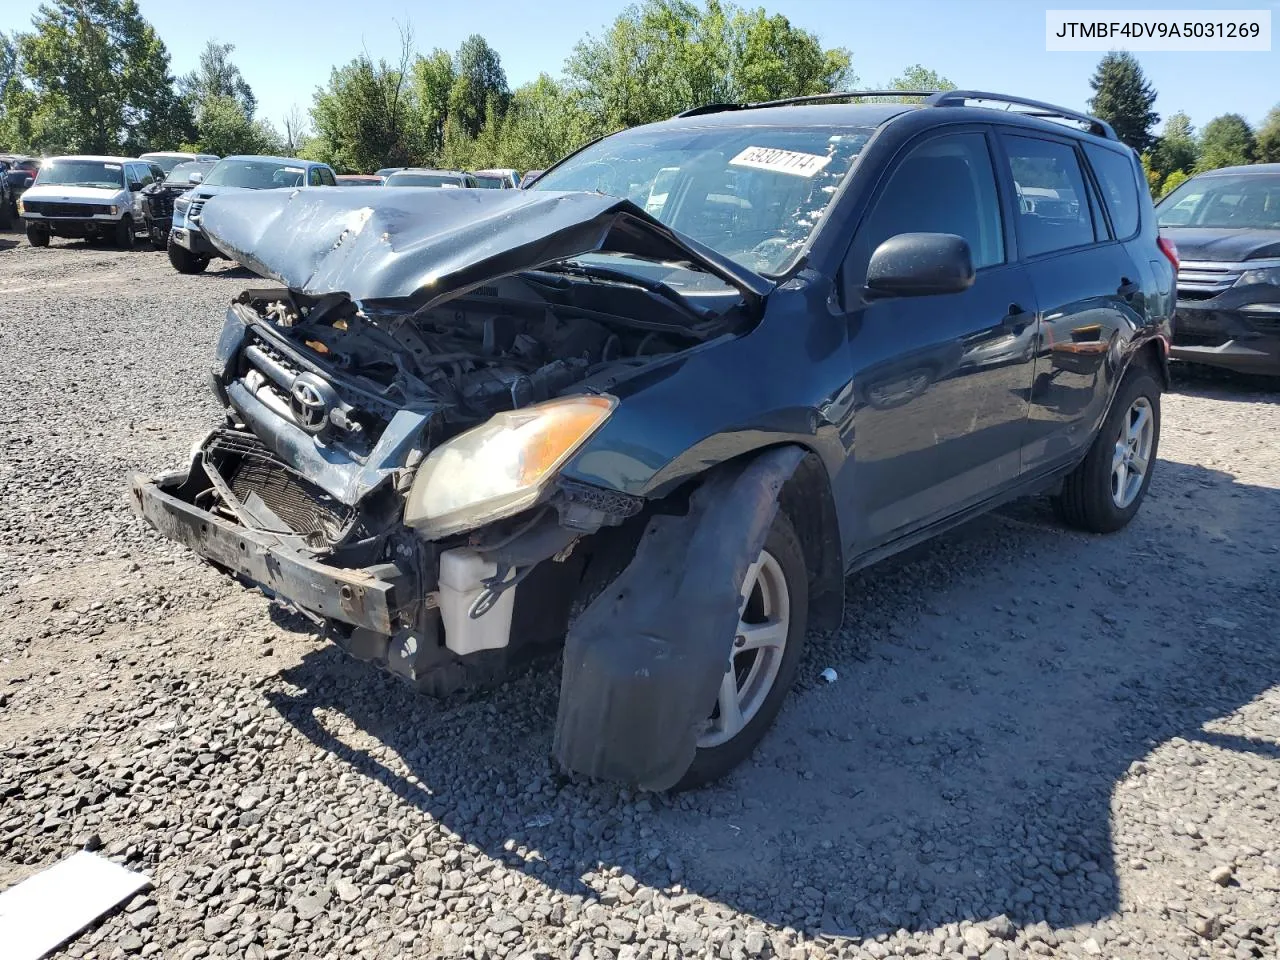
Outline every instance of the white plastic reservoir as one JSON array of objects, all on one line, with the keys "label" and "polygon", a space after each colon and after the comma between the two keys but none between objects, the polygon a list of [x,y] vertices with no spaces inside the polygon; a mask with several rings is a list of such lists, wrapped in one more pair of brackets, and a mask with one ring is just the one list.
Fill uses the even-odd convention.
[{"label": "white plastic reservoir", "polygon": [[439,587],[439,603],[445,634],[445,646],[456,654],[464,655],[483,650],[503,648],[508,645],[516,587],[510,587],[503,591],[489,610],[474,620],[469,615],[470,608],[485,589],[482,580],[496,576],[496,564],[483,560],[479,554],[469,548],[454,548],[440,554]]}]

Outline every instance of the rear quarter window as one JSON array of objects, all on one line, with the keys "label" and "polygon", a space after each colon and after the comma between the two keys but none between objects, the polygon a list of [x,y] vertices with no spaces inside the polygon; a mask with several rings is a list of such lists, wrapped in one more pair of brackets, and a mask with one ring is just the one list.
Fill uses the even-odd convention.
[{"label": "rear quarter window", "polygon": [[1097,177],[1117,238],[1128,239],[1138,232],[1140,195],[1133,162],[1129,157],[1103,147],[1086,143],[1083,149]]}]

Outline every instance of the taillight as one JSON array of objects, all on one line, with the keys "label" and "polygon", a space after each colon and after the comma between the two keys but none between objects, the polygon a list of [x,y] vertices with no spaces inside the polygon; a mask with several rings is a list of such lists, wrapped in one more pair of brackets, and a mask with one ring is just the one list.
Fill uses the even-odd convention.
[{"label": "taillight", "polygon": [[1178,252],[1176,244],[1170,239],[1162,235],[1158,237],[1157,244],[1161,251],[1171,263],[1176,273],[1178,271],[1180,264]]}]

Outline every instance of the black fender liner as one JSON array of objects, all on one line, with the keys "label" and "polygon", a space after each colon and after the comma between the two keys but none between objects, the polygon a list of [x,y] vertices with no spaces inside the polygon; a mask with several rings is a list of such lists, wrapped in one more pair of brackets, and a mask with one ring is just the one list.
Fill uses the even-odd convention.
[{"label": "black fender liner", "polygon": [[698,731],[710,710],[726,666],[739,613],[739,583],[762,548],[777,511],[779,494],[806,454],[802,447],[774,447],[747,461],[734,461],[712,470],[691,496],[686,516],[653,515],[631,560],[610,586],[585,609],[567,633],[554,747],[555,758],[567,770],[659,791],[675,785],[693,761]]}]

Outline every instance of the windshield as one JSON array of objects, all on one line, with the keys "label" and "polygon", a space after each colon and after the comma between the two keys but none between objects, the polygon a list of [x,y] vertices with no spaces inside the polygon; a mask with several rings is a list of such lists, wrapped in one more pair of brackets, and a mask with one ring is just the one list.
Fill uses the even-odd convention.
[{"label": "windshield", "polygon": [[122,164],[95,160],[57,159],[46,163],[41,169],[38,178],[39,185],[53,185],[94,187],[108,189],[121,189],[124,185]]},{"label": "windshield", "polygon": [[1162,200],[1157,209],[1158,222],[1161,227],[1193,227],[1280,230],[1280,174],[1246,174],[1198,177],[1187,181]]},{"label": "windshield", "polygon": [[404,171],[393,173],[386,179],[385,186],[436,187],[462,187],[462,179],[456,175],[421,173]]},{"label": "windshield", "polygon": [[147,154],[139,158],[159,166],[166,174],[170,174],[174,168],[191,160],[192,158],[188,156],[167,156],[163,155]]},{"label": "windshield", "polygon": [[505,187],[505,182],[503,178],[477,175],[476,178],[477,187],[485,189],[501,189]]},{"label": "windshield", "polygon": [[207,162],[190,161],[179,163],[173,166],[167,171],[166,184],[185,185],[190,185],[190,177],[191,173],[208,174],[212,169],[214,164]]},{"label": "windshield", "polygon": [[640,128],[615,135],[590,146],[539,177],[530,189],[542,191],[594,191],[629,199],[657,219],[751,269],[768,275],[785,272],[819,223],[834,194],[872,131],[866,128],[768,126],[672,130]]},{"label": "windshield", "polygon": [[209,186],[225,186],[259,189],[287,188],[301,186],[306,178],[303,166],[268,160],[248,159],[225,159],[217,162],[202,183]]}]

